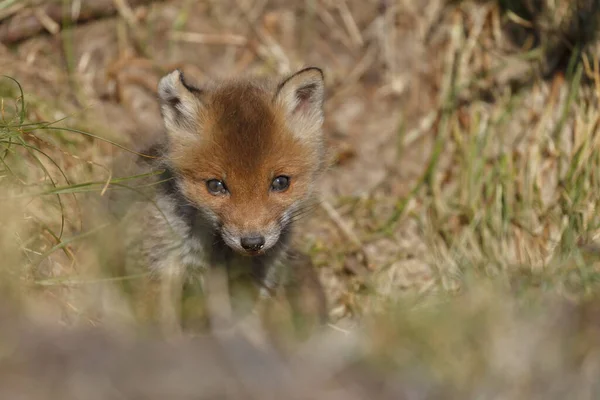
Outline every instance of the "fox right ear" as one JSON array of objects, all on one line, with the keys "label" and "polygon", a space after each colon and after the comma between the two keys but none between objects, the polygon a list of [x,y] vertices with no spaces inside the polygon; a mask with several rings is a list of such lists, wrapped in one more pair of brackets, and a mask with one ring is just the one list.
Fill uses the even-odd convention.
[{"label": "fox right ear", "polygon": [[186,83],[182,71],[175,70],[162,78],[158,85],[158,93],[160,101],[162,114],[167,131],[169,135],[180,135],[189,136],[197,134],[198,122],[198,115],[202,105],[200,96],[203,91]]},{"label": "fox right ear", "polygon": [[275,101],[283,108],[286,115],[288,124],[296,136],[302,140],[319,140],[322,132],[321,128],[323,123],[324,117],[323,107],[324,99],[324,79],[322,70],[313,66],[302,70],[292,75],[279,84],[276,92]]}]

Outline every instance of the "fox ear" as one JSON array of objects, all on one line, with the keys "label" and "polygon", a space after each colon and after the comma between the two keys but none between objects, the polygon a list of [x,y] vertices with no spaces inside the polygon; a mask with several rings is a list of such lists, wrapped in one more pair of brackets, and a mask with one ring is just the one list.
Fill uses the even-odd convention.
[{"label": "fox ear", "polygon": [[202,91],[199,89],[186,83],[183,73],[179,70],[175,70],[162,78],[159,82],[158,87],[158,93],[160,101],[162,114],[167,131],[169,135],[178,135],[191,136],[197,134],[198,122],[198,115],[202,105],[201,99]]},{"label": "fox ear", "polygon": [[275,97],[275,102],[283,107],[289,126],[296,135],[303,139],[309,139],[321,135],[321,129],[324,118],[323,104],[324,100],[324,77],[321,69],[314,67],[309,67],[298,72],[284,80],[279,84]]}]

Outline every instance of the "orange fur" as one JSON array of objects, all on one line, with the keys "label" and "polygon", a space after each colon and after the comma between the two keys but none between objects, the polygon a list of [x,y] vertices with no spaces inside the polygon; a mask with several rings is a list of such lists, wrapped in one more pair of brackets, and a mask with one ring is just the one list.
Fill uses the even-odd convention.
[{"label": "orange fur", "polygon": [[[286,125],[283,110],[271,102],[271,94],[247,82],[222,86],[202,100],[205,106],[199,118],[198,140],[187,146],[178,147],[167,156],[182,178],[182,189],[186,197],[192,202],[210,207],[226,225],[234,226],[241,231],[260,231],[276,222],[278,217],[295,202],[307,196],[320,165],[319,152],[293,135]],[[211,179],[220,179],[226,182],[231,195],[219,197],[211,195],[206,189],[204,182]],[[290,188],[280,193],[269,191],[271,181],[278,175],[290,176]]]}]

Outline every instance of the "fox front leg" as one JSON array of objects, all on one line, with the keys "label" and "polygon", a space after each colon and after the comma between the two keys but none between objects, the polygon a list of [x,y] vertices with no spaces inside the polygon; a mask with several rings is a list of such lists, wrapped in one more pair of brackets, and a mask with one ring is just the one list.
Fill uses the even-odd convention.
[{"label": "fox front leg", "polygon": [[171,268],[166,268],[161,271],[159,290],[159,302],[160,322],[163,333],[168,337],[176,337],[182,335],[182,320],[181,322],[183,279],[184,274],[182,268],[178,268],[176,264]]},{"label": "fox front leg", "polygon": [[[328,308],[325,294],[309,256],[296,252],[290,252],[285,259],[280,261],[267,275],[267,284],[271,289],[263,289],[263,296],[271,297],[278,292],[284,296],[280,300],[287,304],[286,320],[290,323],[291,333],[297,339],[305,339],[311,332],[327,323],[328,317]],[[270,305],[266,311],[268,315],[267,320],[271,325],[281,318],[280,312],[282,303],[273,298]]]},{"label": "fox front leg", "polygon": [[328,312],[326,296],[310,258],[304,254],[296,253],[290,256],[288,263],[288,278],[284,284],[284,289],[286,297],[290,305],[293,323],[297,334],[301,337],[305,337],[317,328],[326,324],[328,320]]}]

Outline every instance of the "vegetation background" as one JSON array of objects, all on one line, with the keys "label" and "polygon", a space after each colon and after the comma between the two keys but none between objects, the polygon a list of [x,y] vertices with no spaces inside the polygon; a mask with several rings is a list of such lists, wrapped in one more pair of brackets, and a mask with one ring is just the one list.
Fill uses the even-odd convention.
[{"label": "vegetation background", "polygon": [[[412,399],[596,399],[600,397],[600,254],[598,205],[600,200],[600,121],[599,0],[307,0],[299,1],[269,0],[0,0],[0,140],[1,264],[0,397],[8,399],[223,399],[227,398]],[[144,277],[105,275],[112,243],[98,239],[107,231],[118,242],[121,234],[99,211],[102,199],[115,191],[139,190],[138,176],[120,176],[113,168],[114,157],[137,151],[163,134],[155,90],[159,77],[178,66],[197,84],[212,77],[251,73],[259,74],[288,73],[306,64],[324,68],[328,92],[326,135],[333,151],[333,164],[322,183],[320,205],[303,222],[299,244],[312,258],[329,297],[331,325],[292,353],[284,356],[241,335],[204,335],[171,343],[149,333],[135,304],[145,302],[122,284]]]}]

